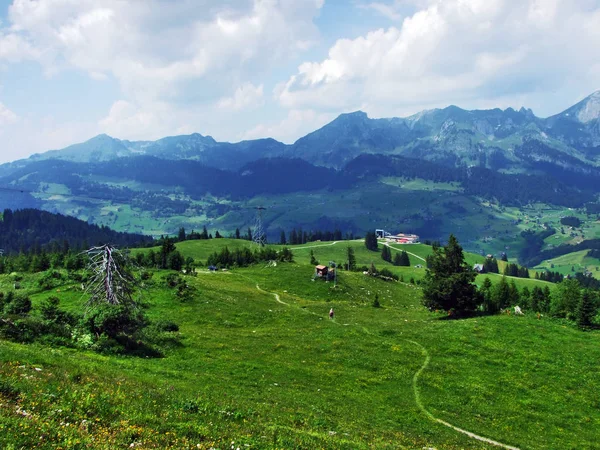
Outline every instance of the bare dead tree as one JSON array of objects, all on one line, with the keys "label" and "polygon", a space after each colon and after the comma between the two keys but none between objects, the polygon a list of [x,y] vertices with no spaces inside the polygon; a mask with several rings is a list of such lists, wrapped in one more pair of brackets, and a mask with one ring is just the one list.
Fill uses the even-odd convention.
[{"label": "bare dead tree", "polygon": [[87,269],[93,274],[85,290],[90,296],[88,303],[90,306],[95,304],[104,303],[115,305],[135,306],[135,302],[133,296],[136,281],[126,268],[127,262],[126,256],[119,250],[109,244],[97,247],[93,247],[84,252],[89,256],[89,261]]}]

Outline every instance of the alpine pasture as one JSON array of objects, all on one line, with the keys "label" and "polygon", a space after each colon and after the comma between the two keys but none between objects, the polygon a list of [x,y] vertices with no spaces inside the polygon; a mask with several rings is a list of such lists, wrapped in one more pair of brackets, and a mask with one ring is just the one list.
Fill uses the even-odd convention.
[{"label": "alpine pasture", "polygon": [[[295,261],[212,272],[199,266],[196,276],[181,275],[194,290],[193,297],[182,301],[165,280],[171,271],[154,270],[139,292],[150,320],[169,320],[180,326],[173,339],[163,342],[163,358],[108,356],[74,348],[0,341],[0,448],[90,448],[317,449],[417,448],[456,449],[462,448],[593,449],[600,440],[600,380],[596,363],[600,358],[599,331],[581,332],[572,324],[527,313],[523,316],[505,314],[453,320],[422,307],[419,283],[426,269],[422,260],[431,249],[425,245],[393,246],[410,252],[411,267],[394,267],[356,240],[291,246]],[[338,271],[337,284],[313,278],[310,250],[320,263],[343,265],[348,245],[354,247],[358,266],[388,267],[404,281],[385,281],[358,272]],[[67,284],[46,292],[38,289],[34,275],[24,275],[21,286],[32,298],[34,309],[49,295],[59,295],[63,309],[82,310],[86,301],[78,283]],[[215,239],[176,244],[183,255],[205,263],[208,256],[233,240]],[[1,275],[0,290],[9,290],[13,283],[9,275]],[[515,279],[519,287],[545,282]],[[460,430],[494,441],[478,440]],[[333,321],[327,316],[331,307],[336,311]],[[376,294],[382,307],[372,307]],[[467,254],[468,262],[480,257]],[[234,245],[253,245],[237,240]]]}]

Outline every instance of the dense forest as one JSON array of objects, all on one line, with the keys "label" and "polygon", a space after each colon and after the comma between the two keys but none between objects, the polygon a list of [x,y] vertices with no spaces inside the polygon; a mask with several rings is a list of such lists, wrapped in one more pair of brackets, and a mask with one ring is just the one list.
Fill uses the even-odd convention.
[{"label": "dense forest", "polygon": [[64,247],[75,249],[82,249],[92,245],[109,243],[121,247],[144,245],[153,242],[151,237],[135,234],[114,231],[105,226],[92,225],[75,218],[33,209],[27,209],[17,210],[5,209],[0,220],[0,248],[6,253],[30,252],[37,253],[43,250],[51,252]]}]

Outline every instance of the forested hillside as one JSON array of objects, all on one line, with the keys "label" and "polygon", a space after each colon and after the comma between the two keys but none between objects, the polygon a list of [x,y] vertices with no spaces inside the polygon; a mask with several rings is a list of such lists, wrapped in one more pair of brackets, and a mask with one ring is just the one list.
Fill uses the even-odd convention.
[{"label": "forested hillside", "polygon": [[43,249],[51,251],[57,248],[62,248],[84,249],[91,245],[97,245],[107,243],[123,247],[144,245],[153,242],[151,238],[141,235],[114,231],[107,227],[90,224],[75,218],[33,209],[11,210],[5,208],[0,221],[0,247],[6,253],[14,253],[22,251],[29,251],[38,252]]}]

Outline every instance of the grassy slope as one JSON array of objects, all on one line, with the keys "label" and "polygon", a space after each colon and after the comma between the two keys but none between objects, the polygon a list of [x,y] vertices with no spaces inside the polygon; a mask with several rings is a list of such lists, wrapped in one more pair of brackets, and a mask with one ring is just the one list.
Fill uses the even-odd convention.
[{"label": "grassy slope", "polygon": [[[254,267],[187,278],[199,290],[198,298],[182,305],[163,281],[166,272],[157,272],[144,294],[150,316],[179,322],[184,343],[162,359],[118,358],[62,348],[50,349],[36,345],[26,346],[0,341],[0,377],[21,391],[19,401],[0,395],[0,447],[116,448],[140,441],[143,448],[231,447],[270,448],[488,448],[480,443],[428,419],[416,406],[412,378],[425,362],[419,343],[427,350],[432,360],[417,381],[423,403],[432,414],[457,426],[521,448],[593,448],[600,438],[600,380],[593,375],[600,352],[600,334],[581,332],[557,322],[530,317],[498,316],[447,322],[421,308],[419,288],[407,283],[388,283],[356,273],[340,272],[338,286],[311,280],[313,268],[308,263],[308,249],[295,251],[296,263]],[[60,295],[65,307],[80,308],[82,297],[76,286],[62,286],[60,292],[33,293],[34,304],[50,294]],[[198,255],[211,253],[222,240],[189,242],[179,249]],[[342,257],[346,242],[334,246],[314,248],[316,257],[325,261]],[[358,264],[367,263],[370,256],[356,246]],[[277,292],[284,304],[276,302],[273,296],[256,288],[256,284],[266,291]],[[376,292],[384,308],[369,306]],[[325,315],[333,305],[337,318],[330,322]],[[411,246],[415,253],[428,251],[426,246]],[[9,276],[1,276],[0,284],[5,291]],[[23,281],[24,288],[34,289],[35,282]]]}]

